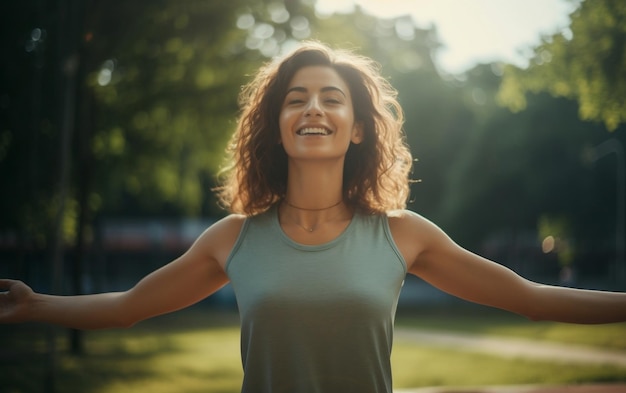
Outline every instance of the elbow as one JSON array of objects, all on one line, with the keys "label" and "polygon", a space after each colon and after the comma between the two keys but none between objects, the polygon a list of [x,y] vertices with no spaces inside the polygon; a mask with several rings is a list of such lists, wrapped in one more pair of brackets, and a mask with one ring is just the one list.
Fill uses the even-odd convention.
[{"label": "elbow", "polygon": [[531,285],[527,286],[525,291],[521,291],[521,296],[517,299],[521,301],[517,306],[515,312],[533,322],[538,322],[547,320],[545,306],[545,299],[541,298],[543,285],[532,282],[527,282]]},{"label": "elbow", "polygon": [[117,315],[111,318],[108,318],[106,322],[102,324],[95,324],[87,327],[88,330],[115,329],[125,329],[133,327],[139,320],[132,319],[124,316],[125,315]]},{"label": "elbow", "polygon": [[528,300],[524,301],[520,304],[513,311],[518,314],[524,317],[529,321],[533,322],[537,322],[545,320],[545,318],[541,309],[541,305],[530,298]]},{"label": "elbow", "polygon": [[96,330],[119,329],[124,329],[129,328],[135,325],[138,321],[133,320],[126,318],[121,315],[115,315],[110,317],[89,319],[85,321],[85,323],[76,328],[83,330]]},{"label": "elbow", "polygon": [[525,296],[521,296],[514,302],[508,304],[500,305],[500,308],[518,315],[532,322],[538,322],[547,320],[545,311],[542,303],[538,301],[533,297],[533,293],[529,291]]},{"label": "elbow", "polygon": [[130,328],[134,326],[139,322],[146,318],[139,318],[136,313],[130,312],[119,312],[117,316],[114,320],[114,328],[118,328],[123,329]]},{"label": "elbow", "polygon": [[533,298],[529,298],[529,299],[521,305],[515,312],[520,315],[532,322],[538,322],[542,321],[551,320],[550,316],[545,307],[545,303],[541,302],[542,301],[530,300]]},{"label": "elbow", "polygon": [[109,320],[111,323],[111,328],[125,329],[132,327],[142,320],[139,316],[127,292],[118,296],[116,304],[109,311],[113,314]]},{"label": "elbow", "polygon": [[115,328],[126,329],[133,327],[139,321],[126,319],[123,319],[117,323],[115,327]]},{"label": "elbow", "polygon": [[537,322],[546,320],[541,314],[540,310],[535,309],[529,305],[522,307],[499,307],[506,311],[511,312],[524,318],[531,322]]}]

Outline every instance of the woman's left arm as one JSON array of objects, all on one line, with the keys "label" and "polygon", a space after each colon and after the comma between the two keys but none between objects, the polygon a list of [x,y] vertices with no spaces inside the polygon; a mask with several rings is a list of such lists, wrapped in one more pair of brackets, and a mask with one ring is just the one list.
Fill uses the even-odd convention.
[{"label": "woman's left arm", "polygon": [[421,278],[447,293],[469,301],[510,311],[527,317],[532,320],[548,320],[572,323],[594,324],[626,321],[626,293],[585,290],[538,284],[524,278],[507,268],[464,249],[451,240],[444,232],[431,222],[416,214],[406,211],[399,217],[390,219],[392,233],[400,250],[406,259],[409,272]]}]

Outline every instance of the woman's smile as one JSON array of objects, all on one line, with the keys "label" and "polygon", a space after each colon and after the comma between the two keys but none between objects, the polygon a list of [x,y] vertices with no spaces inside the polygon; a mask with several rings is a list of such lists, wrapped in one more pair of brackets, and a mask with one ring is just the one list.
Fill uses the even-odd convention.
[{"label": "woman's smile", "polygon": [[288,87],[281,109],[279,120],[281,142],[289,158],[341,158],[345,155],[350,143],[360,143],[360,129],[355,125],[354,110],[350,90],[347,84],[333,68],[325,66],[308,66],[302,68],[295,73]]},{"label": "woman's smile", "polygon": [[331,131],[325,128],[321,127],[307,127],[301,129],[297,131],[297,134],[301,136],[323,136],[330,135]]}]

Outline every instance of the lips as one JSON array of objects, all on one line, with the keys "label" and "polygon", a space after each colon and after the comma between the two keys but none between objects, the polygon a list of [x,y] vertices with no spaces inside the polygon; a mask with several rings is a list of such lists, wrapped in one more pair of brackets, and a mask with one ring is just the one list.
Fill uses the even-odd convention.
[{"label": "lips", "polygon": [[301,136],[316,135],[323,136],[330,135],[331,131],[325,128],[321,127],[304,127],[306,128],[299,129],[296,133],[296,134]]}]

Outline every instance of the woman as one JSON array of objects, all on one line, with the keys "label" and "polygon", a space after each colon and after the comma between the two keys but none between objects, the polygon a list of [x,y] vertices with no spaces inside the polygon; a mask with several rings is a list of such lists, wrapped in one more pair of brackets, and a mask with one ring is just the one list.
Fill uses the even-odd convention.
[{"label": "woman", "polygon": [[20,281],[1,280],[0,322],[38,321],[82,329],[128,327],[146,318],[184,308],[203,299],[231,281],[237,298],[242,327],[243,392],[392,392],[390,360],[393,324],[398,295],[406,273],[411,273],[460,298],[518,313],[531,319],[581,323],[606,323],[626,320],[626,294],[572,289],[537,284],[456,245],[437,226],[405,208],[411,158],[401,132],[402,114],[394,92],[370,60],[315,43],[306,43],[281,61],[265,66],[241,94],[243,112],[229,148],[230,160],[219,194],[222,204],[233,213],[207,229],[184,255],[141,280],[136,286],[125,292],[66,297],[37,294]]}]

